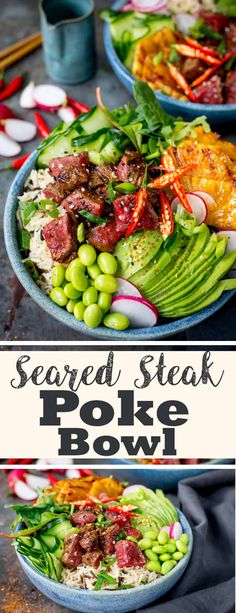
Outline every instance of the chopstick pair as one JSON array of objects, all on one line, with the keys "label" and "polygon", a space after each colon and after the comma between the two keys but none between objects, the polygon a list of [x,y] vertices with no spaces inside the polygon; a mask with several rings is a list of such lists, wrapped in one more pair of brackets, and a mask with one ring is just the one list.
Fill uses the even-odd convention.
[{"label": "chopstick pair", "polygon": [[9,46],[4,49],[0,50],[0,70],[4,70],[24,57],[39,47],[42,43],[42,36],[40,32],[33,33],[35,34],[29,36],[24,39],[13,44]]}]

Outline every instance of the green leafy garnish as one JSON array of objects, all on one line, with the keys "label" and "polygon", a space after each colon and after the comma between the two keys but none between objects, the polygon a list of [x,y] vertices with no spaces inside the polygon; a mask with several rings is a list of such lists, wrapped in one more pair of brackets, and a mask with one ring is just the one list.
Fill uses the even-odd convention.
[{"label": "green leafy garnish", "polygon": [[86,210],[80,210],[79,213],[82,216],[92,223],[94,223],[99,225],[106,224],[108,220],[105,218],[93,215],[93,214]]},{"label": "green leafy garnish", "polygon": [[117,581],[107,573],[105,571],[101,571],[98,576],[97,579],[94,589],[96,591],[97,591],[101,590],[104,583],[111,585],[117,585]]},{"label": "green leafy garnish", "polygon": [[107,187],[107,191],[108,195],[107,199],[110,204],[112,204],[116,198],[117,196],[116,192],[114,188],[113,183],[112,181],[109,181]]},{"label": "green leafy garnish", "polygon": [[47,199],[43,199],[37,204],[39,204],[38,208],[43,210],[49,215],[53,218],[57,218],[59,214],[58,212],[57,205],[53,200]]},{"label": "green leafy garnish", "polygon": [[229,17],[236,17],[236,7],[235,0],[216,0],[217,2],[217,12]]},{"label": "green leafy garnish", "polygon": [[42,210],[46,212],[49,216],[53,218],[57,218],[59,214],[56,203],[52,200],[48,199],[44,199],[39,202],[31,201],[25,201],[21,200],[19,204],[19,209],[22,222],[23,226],[27,226],[30,221],[37,211]]},{"label": "green leafy garnish", "polygon": [[27,230],[23,229],[18,231],[19,245],[20,243],[20,249],[24,251],[28,251],[30,247],[30,234]]},{"label": "green leafy garnish", "polygon": [[198,40],[203,38],[208,37],[212,38],[213,40],[217,40],[221,41],[223,38],[223,36],[214,30],[205,23],[203,19],[198,19],[195,23],[190,29],[189,27],[189,35],[193,37]]},{"label": "green leafy garnish", "polygon": [[122,182],[124,183],[116,184],[115,186],[115,190],[119,192],[127,194],[128,193],[132,193],[136,191],[137,191],[137,187],[134,185],[128,182]]}]

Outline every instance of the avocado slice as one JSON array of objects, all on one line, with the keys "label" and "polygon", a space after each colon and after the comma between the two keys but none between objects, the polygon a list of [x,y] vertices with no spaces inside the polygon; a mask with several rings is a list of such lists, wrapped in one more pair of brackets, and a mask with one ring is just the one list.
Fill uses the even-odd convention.
[{"label": "avocado slice", "polygon": [[118,262],[118,268],[117,275],[122,277],[128,279],[142,268],[146,266],[150,260],[152,260],[159,249],[163,241],[162,237],[157,230],[143,230],[131,235],[130,237],[123,239],[117,243],[114,253]]},{"label": "avocado slice", "polygon": [[169,249],[165,249],[166,241],[161,245],[161,249],[157,253],[153,259],[143,268],[129,279],[140,289],[145,289],[148,283],[155,281],[160,277],[164,269],[166,269],[170,263],[173,255],[177,255],[181,248],[183,240],[183,235],[178,231],[176,231],[171,238],[172,239],[169,243]]},{"label": "avocado slice", "polygon": [[162,315],[171,318],[188,316],[209,306],[211,304],[217,301],[221,296],[224,291],[236,290],[236,278],[226,279],[222,280],[218,283],[202,298],[196,302],[196,299],[192,304],[185,308],[173,310],[172,314],[165,315],[165,311],[163,309]]}]

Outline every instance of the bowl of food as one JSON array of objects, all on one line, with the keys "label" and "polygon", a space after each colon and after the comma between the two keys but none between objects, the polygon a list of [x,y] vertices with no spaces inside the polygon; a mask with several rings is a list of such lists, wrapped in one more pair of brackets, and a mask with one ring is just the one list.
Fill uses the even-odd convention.
[{"label": "bowl of food", "polygon": [[188,122],[165,113],[150,87],[145,82],[135,82],[134,87],[135,104],[128,104],[112,111],[105,107],[98,91],[98,106],[81,115],[70,125],[60,124],[30,157],[19,171],[11,187],[5,208],[4,229],[6,246],[12,266],[22,285],[39,305],[62,323],[77,331],[101,338],[134,340],[162,338],[194,326],[211,315],[227,302],[236,288],[235,272],[236,244],[235,186],[234,182],[236,147],[212,132],[203,116]]},{"label": "bowl of food", "polygon": [[110,9],[101,10],[101,16],[106,22],[104,30],[104,41],[107,57],[115,73],[127,89],[132,93],[132,87],[135,79],[143,80],[151,86],[166,111],[175,115],[182,115],[186,120],[205,114],[212,123],[221,124],[232,121],[236,116],[236,60],[236,10],[233,3],[213,1],[208,3],[189,0],[185,5],[174,0],[147,3],[137,0],[127,4],[121,0],[117,0]]},{"label": "bowl of food", "polygon": [[[140,608],[158,599],[171,589],[181,577],[189,563],[193,545],[193,540],[191,528],[186,518],[160,490],[153,491],[141,485],[134,485],[126,487],[113,478],[105,478],[91,475],[82,479],[66,479],[42,492],[34,505],[11,505],[17,516],[10,537],[14,540],[18,559],[25,573],[32,583],[44,594],[53,601],[72,610],[91,613],[96,609],[100,613],[109,613],[115,608],[122,613]],[[91,485],[96,496],[88,493],[91,489]]]}]

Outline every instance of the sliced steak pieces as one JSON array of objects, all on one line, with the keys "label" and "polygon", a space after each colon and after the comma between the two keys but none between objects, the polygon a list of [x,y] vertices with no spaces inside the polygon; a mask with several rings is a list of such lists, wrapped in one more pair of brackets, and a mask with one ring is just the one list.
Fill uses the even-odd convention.
[{"label": "sliced steak pieces", "polygon": [[89,189],[95,189],[102,186],[106,185],[109,181],[113,181],[117,179],[116,166],[116,165],[111,163],[107,163],[100,166],[94,166],[91,170],[89,182]]},{"label": "sliced steak pieces", "polygon": [[55,183],[51,183],[46,186],[43,191],[45,198],[47,198],[51,199],[58,204],[60,204],[69,194],[69,190],[66,190],[64,185],[59,182],[61,181],[56,181]]},{"label": "sliced steak pieces", "polygon": [[138,151],[134,151],[126,150],[121,159],[117,167],[117,175],[118,179],[122,182],[129,182],[140,187],[142,182],[145,170],[145,163],[142,158]]},{"label": "sliced steak pieces", "polygon": [[89,176],[89,171],[81,166],[76,167],[66,168],[61,171],[59,178],[57,182],[61,186],[63,186],[65,190],[71,191],[80,186],[80,185],[84,185],[88,182]]},{"label": "sliced steak pieces", "polygon": [[137,544],[131,541],[121,540],[116,543],[115,548],[116,555],[117,561],[119,568],[135,567],[135,566],[139,567],[144,566],[146,562],[143,554],[139,548]]},{"label": "sliced steak pieces", "polygon": [[89,158],[87,152],[83,152],[75,156],[71,155],[52,159],[49,164],[49,168],[51,173],[56,179],[60,178],[62,172],[69,169],[74,168],[79,168],[86,169],[86,165],[89,169]]},{"label": "sliced steak pieces", "polygon": [[214,75],[212,78],[204,82],[192,90],[194,94],[199,103],[208,104],[223,104],[222,85],[222,80],[218,75]]},{"label": "sliced steak pieces", "polygon": [[219,13],[214,13],[211,11],[206,11],[202,10],[201,12],[200,10],[200,17],[204,20],[205,24],[218,33],[223,33],[225,29],[229,23],[229,18]]},{"label": "sliced steak pieces", "polygon": [[67,212],[65,215],[61,216],[56,219],[54,219],[45,226],[42,233],[45,240],[50,251],[53,260],[59,262],[63,262],[68,259],[69,256],[76,251],[77,243],[76,232],[76,228]]},{"label": "sliced steak pieces", "polygon": [[228,104],[236,104],[236,70],[234,70],[227,73],[225,84],[225,102]]},{"label": "sliced steak pieces", "polygon": [[95,513],[93,511],[89,510],[85,509],[87,510],[83,510],[73,513],[69,518],[73,526],[91,524],[95,522],[97,517]]},{"label": "sliced steak pieces", "polygon": [[116,538],[120,533],[122,528],[119,524],[115,523],[113,525],[109,526],[101,533],[100,537],[102,548],[103,551],[105,556],[113,554],[115,552],[115,548]]},{"label": "sliced steak pieces", "polygon": [[138,540],[140,540],[142,538],[142,534],[138,529],[131,526],[127,528],[125,528],[125,531],[126,535],[134,538]]},{"label": "sliced steak pieces", "polygon": [[63,202],[64,208],[69,212],[74,214],[78,214],[80,210],[86,210],[90,212],[96,216],[102,216],[104,209],[104,201],[99,195],[84,188],[80,189],[77,189],[70,194]]},{"label": "sliced steak pieces", "polygon": [[94,568],[98,568],[99,565],[104,556],[103,552],[100,550],[95,550],[97,551],[87,552],[85,553],[82,558],[82,564],[86,565],[91,566]]},{"label": "sliced steak pieces", "polygon": [[104,251],[112,253],[116,244],[120,239],[123,235],[123,232],[117,228],[115,220],[113,220],[103,226],[103,225],[96,226],[90,229],[87,237],[89,244],[93,245],[96,249],[103,252]]},{"label": "sliced steak pieces", "polygon": [[79,543],[79,535],[75,534],[69,534],[64,541],[64,552],[62,558],[62,562],[64,566],[72,570],[77,568],[81,562],[83,553]]},{"label": "sliced steak pieces", "polygon": [[86,530],[82,536],[79,533],[79,538],[80,546],[86,551],[93,551],[98,549],[98,535],[96,531],[97,530],[91,528],[91,529]]}]

